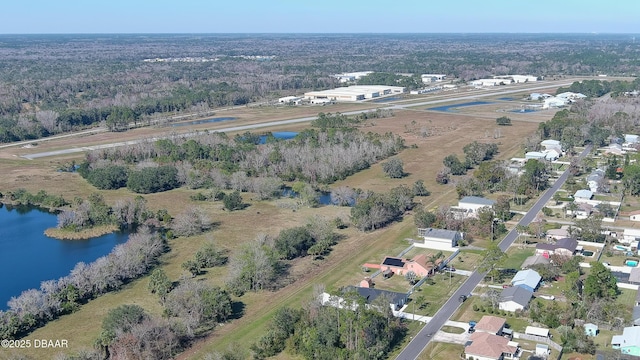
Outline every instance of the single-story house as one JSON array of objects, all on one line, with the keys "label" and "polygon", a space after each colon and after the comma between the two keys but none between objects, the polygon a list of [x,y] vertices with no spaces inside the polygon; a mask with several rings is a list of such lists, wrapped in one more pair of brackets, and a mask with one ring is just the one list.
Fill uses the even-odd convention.
[{"label": "single-story house", "polygon": [[458,242],[463,239],[463,233],[458,231],[430,228],[418,228],[418,235],[424,238],[424,243],[425,247],[433,248],[438,249],[449,249],[458,246]]},{"label": "single-story house", "polygon": [[549,149],[544,151],[545,156],[545,160],[550,161],[554,161],[558,159],[562,154],[562,152],[557,150],[558,149]]},{"label": "single-story house", "polygon": [[611,344],[613,349],[619,349],[622,354],[626,354],[636,356],[640,356],[640,327],[633,326],[635,327],[625,327],[622,335],[617,335],[613,336]]},{"label": "single-story house", "polygon": [[569,226],[565,225],[564,225],[559,229],[553,229],[547,230],[546,235],[547,239],[550,240],[558,240],[564,238],[566,238],[570,236],[569,231]]},{"label": "single-story house", "polygon": [[568,206],[565,206],[566,211],[566,215],[569,215],[574,216],[578,219],[584,219],[588,217],[593,211],[594,206],[590,204],[576,201],[575,203],[577,206],[574,210],[570,210],[569,211]]},{"label": "single-story house", "polygon": [[640,229],[633,229],[625,228],[623,232],[623,237],[619,239],[618,240],[618,241],[625,244],[629,244],[636,241],[640,241]]},{"label": "single-story house", "polygon": [[574,195],[574,201],[578,202],[580,200],[591,200],[593,197],[593,192],[589,190],[582,189],[577,191],[576,191]]},{"label": "single-story house", "polygon": [[529,270],[524,270],[518,271],[514,277],[511,281],[512,286],[520,286],[532,292],[534,292],[538,285],[541,279],[539,273],[531,269],[527,269]]},{"label": "single-story house", "polygon": [[586,183],[590,190],[594,193],[598,192],[601,185],[604,179],[605,175],[605,174],[604,170],[600,169],[595,169],[586,178]]},{"label": "single-story house", "polygon": [[548,345],[544,344],[536,344],[535,353],[535,355],[541,356],[545,358],[550,354],[550,350]]},{"label": "single-story house", "polygon": [[637,210],[629,212],[629,217],[631,221],[640,221],[640,210]]},{"label": "single-story house", "polygon": [[639,139],[639,135],[631,134],[624,134],[625,143],[633,144],[638,143]]},{"label": "single-story house", "polygon": [[481,332],[485,332],[501,336],[505,325],[506,325],[506,319],[494,316],[486,315],[480,319],[475,326],[475,330]]},{"label": "single-story house", "polygon": [[561,147],[561,145],[560,141],[552,139],[548,139],[541,142],[540,145],[546,149],[552,148]]},{"label": "single-story house", "polygon": [[525,159],[530,160],[530,159],[541,160],[545,159],[546,154],[542,152],[532,151],[530,152],[525,153]]},{"label": "single-story house", "polygon": [[365,299],[367,305],[370,305],[375,302],[376,299],[382,296],[386,301],[389,301],[389,305],[393,307],[396,310],[401,308],[407,303],[408,299],[407,293],[402,293],[372,288],[359,287],[353,286],[349,286],[344,289],[344,293],[354,291],[358,293],[358,294]]},{"label": "single-story house", "polygon": [[[630,272],[629,279],[629,283],[634,284],[640,284],[640,267],[633,267]],[[640,290],[638,293],[640,299]]]},{"label": "single-story house", "polygon": [[617,144],[613,143],[615,144],[610,144],[606,147],[604,148],[604,152],[605,154],[618,155],[623,155],[625,152],[621,144]]},{"label": "single-story house", "polygon": [[[420,254],[411,259],[386,256],[378,268],[383,272],[391,272],[398,275],[404,275],[410,271],[412,271],[419,277],[423,277],[431,275],[435,270],[435,266],[428,258],[427,254]],[[369,264],[365,264],[364,267],[374,267]]]},{"label": "single-story house", "polygon": [[591,323],[586,323],[584,326],[585,334],[588,336],[595,336],[598,334],[599,330],[598,325]]},{"label": "single-story house", "polygon": [[536,254],[538,255],[533,255],[529,257],[523,262],[522,267],[524,269],[526,269],[536,265],[543,264],[541,265],[550,264],[550,260],[549,258],[542,255]]},{"label": "single-story house", "polygon": [[632,313],[632,318],[633,326],[640,326],[640,306],[634,306]]},{"label": "single-story house", "polygon": [[530,335],[538,336],[548,338],[549,336],[549,329],[532,326],[527,326],[525,329],[525,334]]},{"label": "single-story house", "polygon": [[564,238],[556,241],[554,244],[550,244],[540,243],[536,244],[536,254],[541,255],[545,257],[549,257],[552,255],[571,256],[575,253],[578,243],[576,239],[568,238]]},{"label": "single-story house", "polygon": [[504,337],[485,332],[475,332],[470,336],[471,343],[465,347],[465,359],[486,360],[492,360],[513,359],[518,353],[519,348],[518,344]]},{"label": "single-story house", "polygon": [[529,302],[533,296],[533,292],[530,291],[523,287],[519,286],[512,286],[514,287],[509,287],[503,290],[500,296],[499,309],[507,311],[514,312],[518,310],[525,310],[528,306]]},{"label": "single-story house", "polygon": [[487,208],[492,208],[496,201],[476,196],[466,196],[459,200],[457,208],[465,211],[467,217],[476,217],[479,209],[489,207]]}]

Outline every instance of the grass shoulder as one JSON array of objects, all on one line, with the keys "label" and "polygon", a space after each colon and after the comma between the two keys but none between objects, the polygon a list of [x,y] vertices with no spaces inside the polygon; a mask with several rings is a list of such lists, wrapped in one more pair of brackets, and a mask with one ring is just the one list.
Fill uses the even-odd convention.
[{"label": "grass shoulder", "polygon": [[96,237],[112,233],[120,229],[117,225],[109,224],[111,225],[103,225],[77,231],[68,229],[50,228],[45,230],[44,234],[49,237],[58,239],[63,240],[85,240]]}]

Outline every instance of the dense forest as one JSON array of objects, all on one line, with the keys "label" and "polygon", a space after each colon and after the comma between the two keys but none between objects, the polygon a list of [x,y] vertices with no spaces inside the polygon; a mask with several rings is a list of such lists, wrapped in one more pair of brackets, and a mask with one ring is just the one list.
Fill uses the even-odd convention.
[{"label": "dense forest", "polygon": [[364,79],[362,83],[380,82],[387,83],[399,82],[410,88],[422,86],[417,76],[402,76],[397,74],[443,73],[462,82],[492,75],[529,74],[545,77],[604,74],[634,76],[639,63],[637,53],[640,46],[626,35],[492,34],[381,34],[235,35],[0,35],[0,142],[34,139],[75,129],[103,125],[114,131],[125,130],[130,124],[151,123],[178,113],[205,114],[213,108],[269,101],[281,96],[338,86],[334,73],[362,70],[370,70],[379,73]]}]

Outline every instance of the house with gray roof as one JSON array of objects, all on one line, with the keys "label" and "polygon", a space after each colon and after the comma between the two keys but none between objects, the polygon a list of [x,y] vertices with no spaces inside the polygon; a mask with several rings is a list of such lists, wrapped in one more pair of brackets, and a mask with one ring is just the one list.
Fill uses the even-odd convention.
[{"label": "house with gray roof", "polygon": [[640,326],[640,306],[634,306],[632,313],[632,316],[633,326]]},{"label": "house with gray roof", "polygon": [[388,301],[390,306],[392,306],[394,310],[398,310],[408,301],[408,297],[407,293],[402,293],[378,289],[372,288],[361,287],[353,286],[349,286],[344,289],[344,293],[355,291],[359,295],[365,299],[366,304],[370,305],[375,302],[375,300],[382,297],[386,301]]},{"label": "house with gray roof", "polygon": [[553,243],[540,243],[536,244],[536,254],[541,255],[545,257],[550,257],[551,255],[572,256],[575,252],[578,246],[577,240],[572,238],[565,238],[557,240]]},{"label": "house with gray roof", "polygon": [[507,288],[503,290],[500,296],[499,309],[512,312],[519,310],[521,311],[527,308],[530,301],[533,296],[533,292],[523,287],[519,286],[513,286]]},{"label": "house with gray roof", "polygon": [[449,250],[454,247],[458,247],[458,242],[463,239],[463,233],[458,231],[449,230],[432,228],[418,228],[418,235],[424,239],[424,243],[419,245],[416,242],[416,246],[429,248],[443,250]]},{"label": "house with gray roof", "polygon": [[512,286],[519,286],[524,288],[532,292],[534,292],[538,285],[542,277],[536,271],[531,269],[524,270],[518,271],[514,277],[511,281]]},{"label": "house with gray roof", "polygon": [[458,212],[462,212],[464,215],[464,217],[477,217],[478,210],[482,208],[492,208],[496,201],[492,200],[481,197],[473,196],[466,196],[459,200],[457,207],[452,207],[453,210],[458,210]]}]

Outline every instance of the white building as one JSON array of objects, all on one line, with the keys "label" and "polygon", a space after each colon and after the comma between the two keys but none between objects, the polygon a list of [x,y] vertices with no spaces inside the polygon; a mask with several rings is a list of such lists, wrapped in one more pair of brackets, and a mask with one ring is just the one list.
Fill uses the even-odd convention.
[{"label": "white building", "polygon": [[527,326],[525,330],[525,334],[530,335],[538,336],[548,338],[549,336],[549,329],[531,326]]},{"label": "white building", "polygon": [[568,102],[567,100],[562,98],[556,97],[549,97],[551,98],[547,98],[544,100],[543,109],[556,108],[566,106]]},{"label": "white building", "polygon": [[514,81],[511,79],[479,79],[470,82],[470,85],[480,87],[485,87],[503,85],[507,85],[512,83]]},{"label": "white building", "polygon": [[640,241],[640,229],[633,229],[625,228],[623,232],[623,237],[618,240],[620,243],[627,244],[631,244],[631,243],[636,241]]},{"label": "white building", "polygon": [[625,143],[631,144],[635,144],[638,143],[639,139],[639,137],[638,135],[630,134],[626,134],[624,135],[625,141]]},{"label": "white building", "polygon": [[560,141],[552,139],[548,139],[541,142],[540,145],[546,149],[562,147]]},{"label": "white building", "polygon": [[564,99],[568,102],[572,102],[579,99],[583,99],[587,97],[587,96],[581,93],[568,92],[564,92],[556,95],[556,98]]},{"label": "white building", "polygon": [[446,79],[446,75],[442,74],[422,74],[421,77],[423,83],[427,83],[438,82],[444,81]]},{"label": "white building", "polygon": [[457,210],[465,215],[462,217],[476,217],[479,209],[484,208],[492,208],[496,201],[480,197],[472,196],[466,196],[459,200],[457,207],[452,207],[453,211]]},{"label": "white building", "polygon": [[333,75],[334,77],[338,79],[340,83],[352,82],[370,74],[374,72],[372,71],[362,71],[360,72],[353,72],[338,74]]},{"label": "white building", "polygon": [[283,97],[278,99],[278,102],[284,104],[299,104],[302,99],[301,97],[293,96],[286,96],[288,97]]},{"label": "white building", "polygon": [[361,85],[359,86],[352,86],[320,91],[313,91],[305,93],[304,97],[312,102],[315,100],[325,100],[343,102],[352,102],[375,98],[387,95],[404,93],[405,87],[378,85]]},{"label": "white building", "polygon": [[418,235],[424,238],[424,245],[416,243],[413,245],[420,247],[424,247],[434,249],[452,251],[454,247],[458,246],[458,242],[463,239],[463,232],[441,229],[429,228],[418,228]]}]

